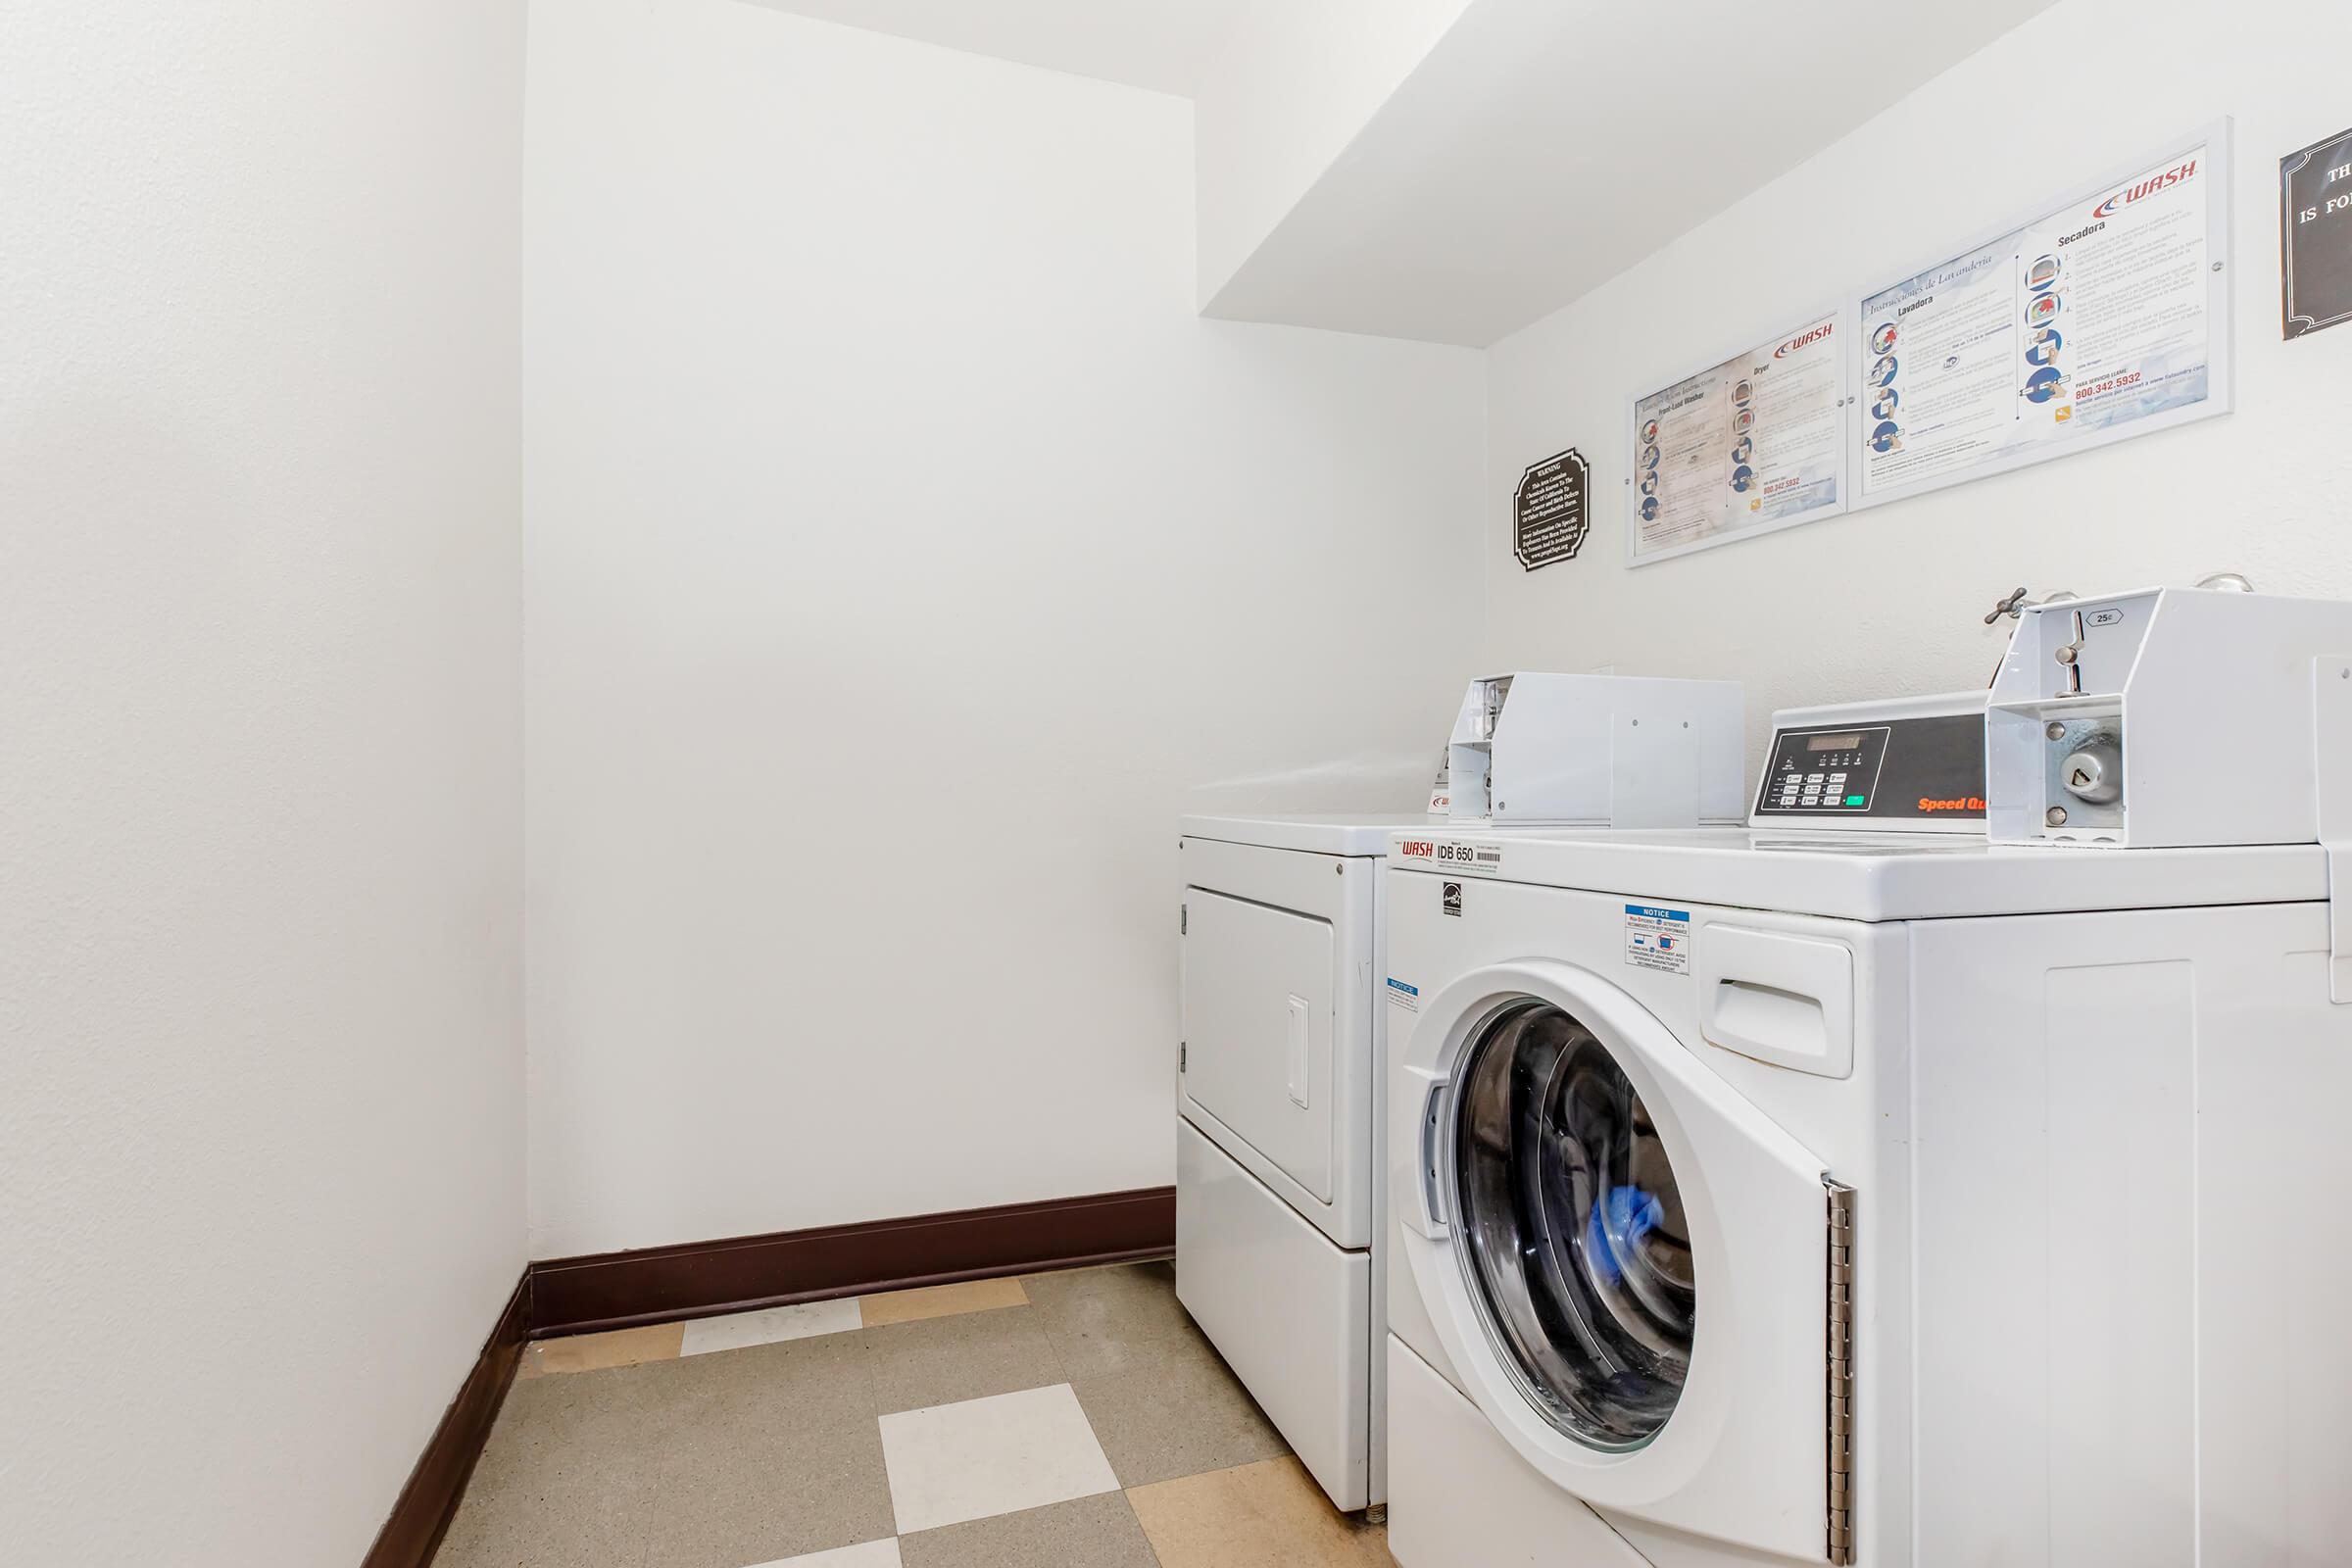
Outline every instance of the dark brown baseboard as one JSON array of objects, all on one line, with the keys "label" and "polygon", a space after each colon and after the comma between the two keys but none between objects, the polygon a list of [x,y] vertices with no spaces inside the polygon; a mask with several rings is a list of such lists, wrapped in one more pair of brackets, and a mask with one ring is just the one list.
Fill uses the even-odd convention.
[{"label": "dark brown baseboard", "polygon": [[1165,1256],[1174,1245],[1174,1189],[1164,1187],[542,1261],[531,1265],[533,1337],[614,1328],[836,1297],[1065,1267]]},{"label": "dark brown baseboard", "polygon": [[363,1563],[363,1568],[426,1568],[450,1524],[518,1363],[530,1327],[531,1280],[527,1267],[469,1373],[433,1433]]},{"label": "dark brown baseboard", "polygon": [[453,1518],[519,1361],[525,1339],[635,1325],[850,1295],[1068,1267],[1165,1256],[1174,1244],[1174,1189],[1165,1187],[535,1262],[527,1268],[470,1373],[435,1430],[362,1568],[426,1568]]}]

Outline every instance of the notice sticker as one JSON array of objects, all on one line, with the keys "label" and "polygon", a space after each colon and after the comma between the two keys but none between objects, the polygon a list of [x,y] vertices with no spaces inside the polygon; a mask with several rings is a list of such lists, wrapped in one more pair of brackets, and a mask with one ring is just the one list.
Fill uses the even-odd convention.
[{"label": "notice sticker", "polygon": [[1385,989],[1389,1003],[1409,1011],[1419,1011],[1419,988],[1393,977],[1387,977]]},{"label": "notice sticker", "polygon": [[1689,972],[1690,917],[1689,911],[1660,906],[1625,905],[1626,961],[1629,965],[1663,972],[1682,974]]}]

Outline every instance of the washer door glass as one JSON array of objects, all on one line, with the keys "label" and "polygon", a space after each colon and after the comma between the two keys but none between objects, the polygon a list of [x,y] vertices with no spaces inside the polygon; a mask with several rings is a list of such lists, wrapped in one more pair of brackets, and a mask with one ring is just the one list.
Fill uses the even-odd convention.
[{"label": "washer door glass", "polygon": [[1695,1303],[1691,1252],[1680,1194],[1655,1125],[1612,1054],[1590,1031],[1556,1006],[1529,1000],[1497,1013],[1471,1045],[1461,1073],[1453,1141],[1456,1200],[1465,1269],[1488,1335],[1527,1397],[1554,1428],[1587,1446],[1616,1451],[1642,1446],[1663,1428],[1685,1387],[1692,1342]]}]

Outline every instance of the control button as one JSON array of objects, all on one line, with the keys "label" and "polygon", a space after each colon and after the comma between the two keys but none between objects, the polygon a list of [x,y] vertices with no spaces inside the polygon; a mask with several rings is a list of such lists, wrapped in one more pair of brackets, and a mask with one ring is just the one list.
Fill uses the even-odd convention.
[{"label": "control button", "polygon": [[1845,798],[1845,806],[1858,808],[1867,805],[1867,797],[1863,795],[1850,795]]},{"label": "control button", "polygon": [[1845,772],[1839,771],[1829,773],[1827,781],[1832,784],[1843,783],[1849,775]]}]

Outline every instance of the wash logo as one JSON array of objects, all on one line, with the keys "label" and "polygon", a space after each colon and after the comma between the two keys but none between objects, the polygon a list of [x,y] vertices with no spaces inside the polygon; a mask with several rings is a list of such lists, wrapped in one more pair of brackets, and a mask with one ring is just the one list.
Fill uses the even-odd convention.
[{"label": "wash logo", "polygon": [[1774,358],[1779,359],[1800,350],[1822,339],[1830,337],[1834,331],[1834,323],[1825,322],[1777,347],[1774,352]]},{"label": "wash logo", "polygon": [[1435,846],[1433,841],[1419,840],[1406,840],[1398,842],[1397,851],[1400,858],[1430,861],[1435,859]]},{"label": "wash logo", "polygon": [[2114,217],[2126,207],[2195,177],[2199,171],[2198,162],[2192,158],[2161,173],[2153,175],[2112,194],[2093,208],[2090,215],[2094,219],[2103,220]]}]

